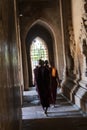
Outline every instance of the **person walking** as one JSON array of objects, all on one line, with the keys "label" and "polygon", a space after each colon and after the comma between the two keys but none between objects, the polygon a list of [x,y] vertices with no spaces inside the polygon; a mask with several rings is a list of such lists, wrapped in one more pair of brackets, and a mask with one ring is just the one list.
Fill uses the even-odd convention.
[{"label": "person walking", "polygon": [[36,87],[36,91],[38,91],[37,84],[37,80],[38,72],[38,68],[39,68],[37,64],[33,71],[34,73],[34,86]]},{"label": "person walking", "polygon": [[40,99],[41,104],[46,115],[47,115],[47,111],[49,106],[50,106],[49,97],[49,93],[50,89],[49,91],[50,81],[50,76],[49,69],[47,69],[44,65],[44,61],[40,59],[39,62],[39,66],[38,71],[37,82],[36,80],[37,84],[38,92]]},{"label": "person walking", "polygon": [[60,85],[60,82],[57,70],[54,66],[53,64],[50,68],[50,81],[51,95],[51,99],[52,97],[51,101],[55,108],[56,99],[57,93],[57,86]]}]

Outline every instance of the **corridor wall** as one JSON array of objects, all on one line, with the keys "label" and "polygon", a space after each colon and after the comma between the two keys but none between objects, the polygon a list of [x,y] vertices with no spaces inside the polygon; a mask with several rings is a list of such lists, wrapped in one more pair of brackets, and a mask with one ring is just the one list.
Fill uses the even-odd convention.
[{"label": "corridor wall", "polygon": [[18,130],[20,129],[21,116],[21,112],[20,105],[21,107],[20,100],[20,87],[18,71],[18,52],[17,48],[16,33],[16,21],[15,16],[16,18],[16,14],[15,10],[16,6],[15,0],[0,0],[0,130],[13,130],[17,129]]}]

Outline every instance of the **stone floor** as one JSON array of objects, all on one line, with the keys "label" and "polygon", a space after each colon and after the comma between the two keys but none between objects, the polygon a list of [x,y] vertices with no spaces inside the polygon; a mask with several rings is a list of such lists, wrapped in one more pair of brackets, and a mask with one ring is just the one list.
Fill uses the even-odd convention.
[{"label": "stone floor", "polygon": [[61,117],[71,117],[76,116],[76,117],[78,116],[82,117],[80,116],[85,116],[84,112],[83,114],[82,112],[78,107],[73,104],[70,103],[62,94],[59,88],[57,94],[57,99],[55,107],[52,106],[52,104],[48,110],[48,116],[45,115],[39,100],[38,95],[34,87],[32,90],[28,91],[24,91],[23,96],[24,102],[23,100],[22,115],[22,119],[33,119],[42,118],[46,118]]},{"label": "stone floor", "polygon": [[66,99],[61,92],[61,89],[58,89],[57,94],[57,98],[55,107],[52,106],[52,104],[48,110],[48,115],[47,117],[44,113],[38,97],[38,95],[35,88],[33,88],[28,91],[24,91],[23,94],[23,99],[22,116],[23,126],[23,130],[42,130],[40,129],[47,130],[54,130],[55,127],[55,130],[63,130],[65,129],[63,128],[68,128],[64,130],[85,130],[87,129],[87,115],[81,111],[78,107],[73,104]]}]

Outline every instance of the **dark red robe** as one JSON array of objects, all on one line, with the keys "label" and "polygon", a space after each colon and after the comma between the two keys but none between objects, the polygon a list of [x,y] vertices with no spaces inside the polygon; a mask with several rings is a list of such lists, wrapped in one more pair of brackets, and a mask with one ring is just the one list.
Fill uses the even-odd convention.
[{"label": "dark red robe", "polygon": [[50,89],[49,90],[50,84],[50,76],[49,69],[45,68],[47,67],[41,66],[38,68],[38,72],[37,85],[38,91],[41,103],[43,108],[45,107],[49,107],[50,103],[49,101],[49,97]]},{"label": "dark red robe", "polygon": [[[58,73],[57,74],[57,69],[53,67],[51,67],[50,70],[50,81],[51,95],[51,103],[54,104],[55,104],[56,100],[57,92],[57,88],[59,80]],[[55,72],[54,71],[55,74],[53,76],[52,72],[53,68]]]}]

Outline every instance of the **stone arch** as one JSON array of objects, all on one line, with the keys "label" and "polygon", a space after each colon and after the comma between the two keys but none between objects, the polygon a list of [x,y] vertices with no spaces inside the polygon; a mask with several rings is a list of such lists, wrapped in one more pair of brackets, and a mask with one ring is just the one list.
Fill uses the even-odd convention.
[{"label": "stone arch", "polygon": [[53,29],[53,25],[47,20],[46,19],[40,18],[41,19],[31,20],[31,23],[27,23],[27,24],[24,28],[23,34],[24,36],[23,40],[25,41],[27,35],[29,30],[36,24],[37,24],[41,25],[49,31],[54,42],[55,43],[56,42],[55,39],[55,33]]},{"label": "stone arch", "polygon": [[32,77],[31,79],[32,75],[31,76],[32,72],[31,74],[31,67],[30,56],[29,52],[30,54],[30,49],[31,41],[37,36],[41,37],[47,44],[49,54],[47,55],[49,55],[49,59],[50,63],[53,62],[54,64],[54,54],[53,56],[54,52],[53,54],[54,50],[53,51],[54,46],[52,46],[56,44],[54,44],[55,42],[54,33],[52,29],[49,25],[48,23],[44,22],[45,21],[38,19],[40,20],[37,20],[32,24],[31,25],[26,31],[27,36],[26,34],[25,44],[26,48],[25,46],[26,50],[27,60],[28,67],[27,65],[28,69],[27,67],[28,72],[27,79],[28,77],[29,82],[29,86],[32,86]]}]

